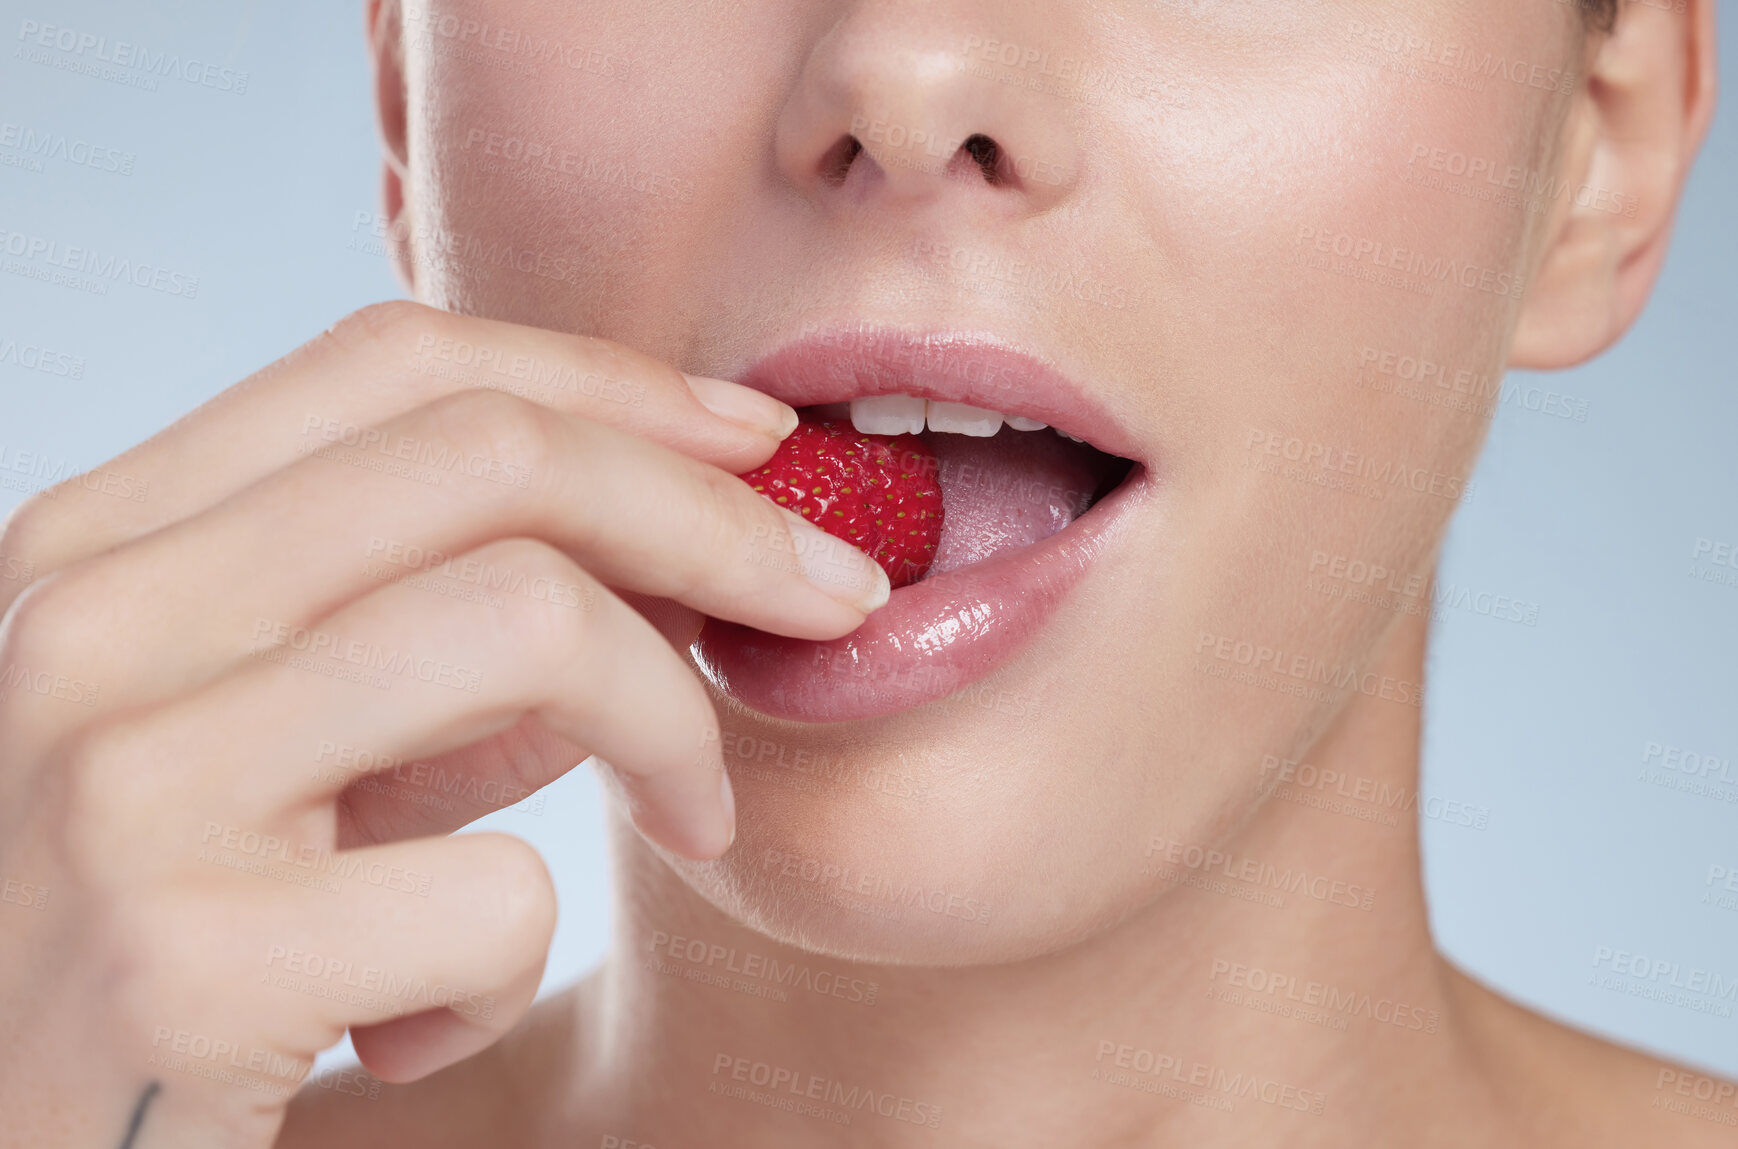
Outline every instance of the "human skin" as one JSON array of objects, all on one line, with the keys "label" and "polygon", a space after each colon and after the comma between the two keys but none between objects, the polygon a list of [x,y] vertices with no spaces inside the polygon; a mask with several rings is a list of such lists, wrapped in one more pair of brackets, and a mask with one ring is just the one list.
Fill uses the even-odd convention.
[{"label": "human skin", "polygon": [[[655,849],[617,808],[610,823],[618,893],[615,949],[602,969],[476,1056],[370,1101],[313,1088],[292,1108],[280,1144],[879,1145],[1344,1145],[1712,1144],[1721,1131],[1658,1109],[1660,1066],[1507,1004],[1445,964],[1429,939],[1415,825],[1355,822],[1274,797],[1272,762],[1293,760],[1415,794],[1425,617],[1322,594],[1322,554],[1427,577],[1484,435],[1485,414],[1381,393],[1369,385],[1389,351],[1493,379],[1506,367],[1565,367],[1599,352],[1633,322],[1661,265],[1676,201],[1712,107],[1712,4],[1626,5],[1613,35],[1586,35],[1572,6],[1550,3],[1078,6],[1007,4],[521,4],[459,2],[369,10],[387,162],[385,195],[404,272],[419,300],[450,312],[608,339],[694,374],[728,379],[805,329],[851,324],[995,334],[1055,365],[1109,408],[1151,476],[1142,498],[1041,633],[966,695],[855,723],[806,726],[766,719],[714,693],[739,820],[736,842],[716,861],[669,823]],[[897,1118],[825,1124],[709,1092],[733,1083],[737,1057],[881,1091],[940,1110],[940,1133]],[[873,1005],[804,992],[777,1003],[647,968],[677,936],[876,984]],[[1406,1006],[1424,1029],[1355,1017],[1341,1030],[1232,1007],[1221,997],[1247,966]],[[942,909],[873,917],[774,883],[791,857],[943,891]],[[965,46],[996,40],[1088,62],[1109,77],[1161,78],[1089,99],[1013,86],[1006,66],[960,71]],[[1105,1082],[1143,1049],[1179,1059],[1185,1089],[1196,1064],[1290,1088],[1222,1110]],[[1537,212],[1407,181],[1441,150],[1597,193],[1544,198]],[[993,182],[955,155],[938,164],[875,135],[874,123],[993,138],[1030,176]],[[1231,679],[1242,642],[1356,672],[1354,689],[1283,693]],[[843,766],[842,775],[920,779],[920,800],[841,782],[801,786],[731,758],[750,738]],[[1526,64],[1471,91],[1382,47],[1386,31]],[[443,33],[445,17],[585,46],[580,66],[501,67],[496,48]],[[1273,905],[1249,898],[1259,885],[1197,872],[1195,849],[1323,879]],[[348,844],[450,828],[426,812],[356,795]],[[594,158],[655,179],[528,178],[512,140]],[[417,1057],[417,1035],[399,1022],[357,1042],[375,1072],[403,1081],[453,1057]],[[1377,497],[1325,485],[1328,451],[1424,477]],[[343,350],[395,362],[448,319],[399,312],[382,333]],[[678,649],[720,605],[689,592],[682,606],[635,600]],[[456,235],[560,260],[564,281],[453,253]],[[759,447],[632,427],[711,465],[741,470]],[[1398,250],[1467,271],[1414,290],[1371,278]],[[1013,260],[1092,281],[1095,292],[1008,287]],[[532,734],[521,774],[544,781],[574,745]],[[36,549],[49,571],[81,555],[39,508]],[[429,911],[418,941],[451,947],[476,921],[448,903],[445,933]],[[841,183],[825,178],[833,147],[851,133],[865,148]],[[523,959],[499,997],[521,1008],[535,969]],[[969,921],[945,911],[969,901],[994,910]]]}]

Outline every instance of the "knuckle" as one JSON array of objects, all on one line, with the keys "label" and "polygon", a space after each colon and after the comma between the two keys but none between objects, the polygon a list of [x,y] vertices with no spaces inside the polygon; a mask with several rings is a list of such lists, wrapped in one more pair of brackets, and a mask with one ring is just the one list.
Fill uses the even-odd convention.
[{"label": "knuckle", "polygon": [[480,559],[501,564],[528,576],[553,578],[572,577],[582,573],[577,564],[564,553],[544,540],[530,537],[517,537],[495,541],[479,548],[476,553]]},{"label": "knuckle", "polygon": [[543,651],[552,659],[566,659],[574,648],[584,646],[591,631],[592,612],[583,608],[595,600],[599,588],[593,578],[564,553],[539,539],[519,538],[492,543],[474,553],[485,571],[492,571],[501,582],[515,591],[507,600],[512,606],[502,619],[511,632],[507,637],[512,649],[523,651]]},{"label": "knuckle", "polygon": [[673,365],[608,339],[592,336],[576,336],[579,357],[588,370],[608,379],[631,380],[639,384],[685,394],[687,389],[682,372]]},{"label": "knuckle", "polygon": [[494,478],[505,487],[518,485],[517,477],[536,474],[551,450],[551,413],[540,406],[497,390],[471,389],[445,396],[428,405],[424,411],[436,437],[463,456],[466,472]]},{"label": "knuckle", "polygon": [[4,602],[9,588],[16,593],[16,584],[27,585],[41,573],[52,550],[54,539],[62,533],[61,523],[64,513],[50,492],[38,492],[17,506],[0,526],[0,602]]},{"label": "knuckle", "polygon": [[413,344],[417,337],[443,327],[449,319],[449,313],[409,300],[387,300],[368,305],[346,316],[326,331],[325,337],[341,347],[353,350],[367,348],[397,350]]},{"label": "knuckle", "polygon": [[21,666],[34,670],[52,670],[67,650],[77,648],[83,626],[72,583],[61,574],[36,580],[13,602],[5,617],[5,627],[0,633],[0,659],[7,665]]},{"label": "knuckle", "polygon": [[541,951],[553,935],[556,919],[556,900],[553,881],[546,864],[535,848],[518,838],[501,836],[492,870],[492,884],[495,894],[494,912],[503,937],[512,947]]}]

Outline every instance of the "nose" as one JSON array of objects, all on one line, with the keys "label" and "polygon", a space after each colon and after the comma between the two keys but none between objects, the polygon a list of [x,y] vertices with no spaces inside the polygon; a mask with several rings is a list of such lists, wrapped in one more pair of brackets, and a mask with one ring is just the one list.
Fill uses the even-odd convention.
[{"label": "nose", "polygon": [[775,147],[780,173],[809,198],[831,204],[882,202],[905,205],[960,196],[1017,216],[1043,212],[1065,199],[1080,179],[1080,150],[1076,136],[1078,109],[1053,92],[1028,88],[1025,76],[1004,77],[997,68],[974,64],[973,46],[1008,42],[1008,32],[987,37],[985,28],[964,26],[953,4],[919,0],[859,0],[816,42],[779,117]]}]

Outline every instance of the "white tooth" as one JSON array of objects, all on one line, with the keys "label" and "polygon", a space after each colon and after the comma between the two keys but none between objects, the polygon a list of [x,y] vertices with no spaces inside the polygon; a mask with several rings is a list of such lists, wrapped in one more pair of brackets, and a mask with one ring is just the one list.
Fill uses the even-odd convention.
[{"label": "white tooth", "polygon": [[865,434],[892,435],[921,432],[925,425],[926,400],[904,395],[882,395],[853,399],[850,404],[851,421],[858,432]]},{"label": "white tooth", "polygon": [[1084,440],[1078,437],[1058,429],[1056,433],[1069,440],[1079,443],[1084,443]]},{"label": "white tooth", "polygon": [[1038,431],[1046,428],[1049,424],[1036,420],[1018,416],[1003,416],[1007,425],[1018,431]]},{"label": "white tooth", "polygon": [[1004,419],[1000,413],[963,404],[931,401],[928,405],[927,422],[929,429],[934,432],[955,433],[976,437],[991,437],[997,434]]}]

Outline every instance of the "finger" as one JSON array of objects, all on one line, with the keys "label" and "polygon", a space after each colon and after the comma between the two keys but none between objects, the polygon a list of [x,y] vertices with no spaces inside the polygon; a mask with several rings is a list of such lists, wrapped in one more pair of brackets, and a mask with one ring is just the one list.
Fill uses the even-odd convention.
[{"label": "finger", "polygon": [[[735,474],[760,466],[797,422],[794,411],[776,399],[727,381],[685,375],[674,367],[610,341],[453,314],[402,300],[367,307],[104,466],[59,485],[21,508],[0,541],[0,560],[42,576],[206,509],[316,447],[377,425],[448,394],[477,389],[495,390],[640,435]],[[20,580],[0,581],[0,612],[22,588]]]},{"label": "finger", "polygon": [[715,713],[697,677],[647,622],[560,553],[533,540],[508,540],[480,549],[475,559],[587,587],[589,609],[515,597],[499,606],[439,598],[402,584],[383,587],[315,624],[306,643],[262,649],[260,657],[193,692],[128,721],[135,747],[124,757],[133,787],[149,787],[156,802],[186,795],[222,795],[238,826],[263,826],[317,813],[357,780],[400,762],[444,754],[511,729],[529,716],[574,745],[608,756],[621,777],[636,824],[654,841],[687,857],[716,858],[734,837],[734,821],[722,798],[723,768]]},{"label": "finger", "polygon": [[[543,796],[537,792],[588,757],[584,747],[554,732],[532,715],[505,731],[449,753],[382,764],[347,787],[338,797],[337,841],[341,848],[354,848],[419,836],[446,834],[500,809],[517,807],[530,814],[542,814]],[[624,594],[622,600],[649,621],[676,651],[686,650],[698,634],[703,615],[667,600]],[[334,770],[361,770],[355,751],[321,745]]]},{"label": "finger", "polygon": [[477,833],[412,841],[323,856],[315,866],[326,874],[302,887],[235,873],[238,905],[231,931],[251,938],[252,953],[241,953],[243,982],[278,1008],[266,1024],[293,1048],[323,1048],[349,1027],[364,1066],[389,1083],[412,1080],[473,1054],[497,1040],[522,1016],[535,997],[556,921],[556,894],[544,863],[533,847],[507,834]]},{"label": "finger", "polygon": [[337,838],[340,848],[355,848],[413,837],[446,834],[497,810],[516,806],[529,814],[542,814],[544,798],[537,792],[586,759],[587,750],[572,740],[556,733],[531,714],[507,730],[448,753],[373,765],[365,774],[356,749],[323,744],[320,748],[333,775],[349,770],[357,776],[338,797]]},{"label": "finger", "polygon": [[736,478],[650,441],[496,393],[475,392],[449,397],[392,421],[376,432],[378,444],[411,443],[426,456],[460,463],[438,471],[439,486],[356,464],[350,456],[306,458],[209,510],[37,584],[14,609],[7,652],[29,666],[80,651],[82,676],[102,686],[98,712],[156,701],[203,681],[262,643],[275,642],[386,580],[412,574],[427,590],[496,597],[528,594],[577,601],[575,588],[536,581],[521,571],[446,561],[497,537],[530,536],[548,539],[604,583],[782,635],[826,640],[849,632],[888,597],[888,578],[869,557],[757,495]]}]

